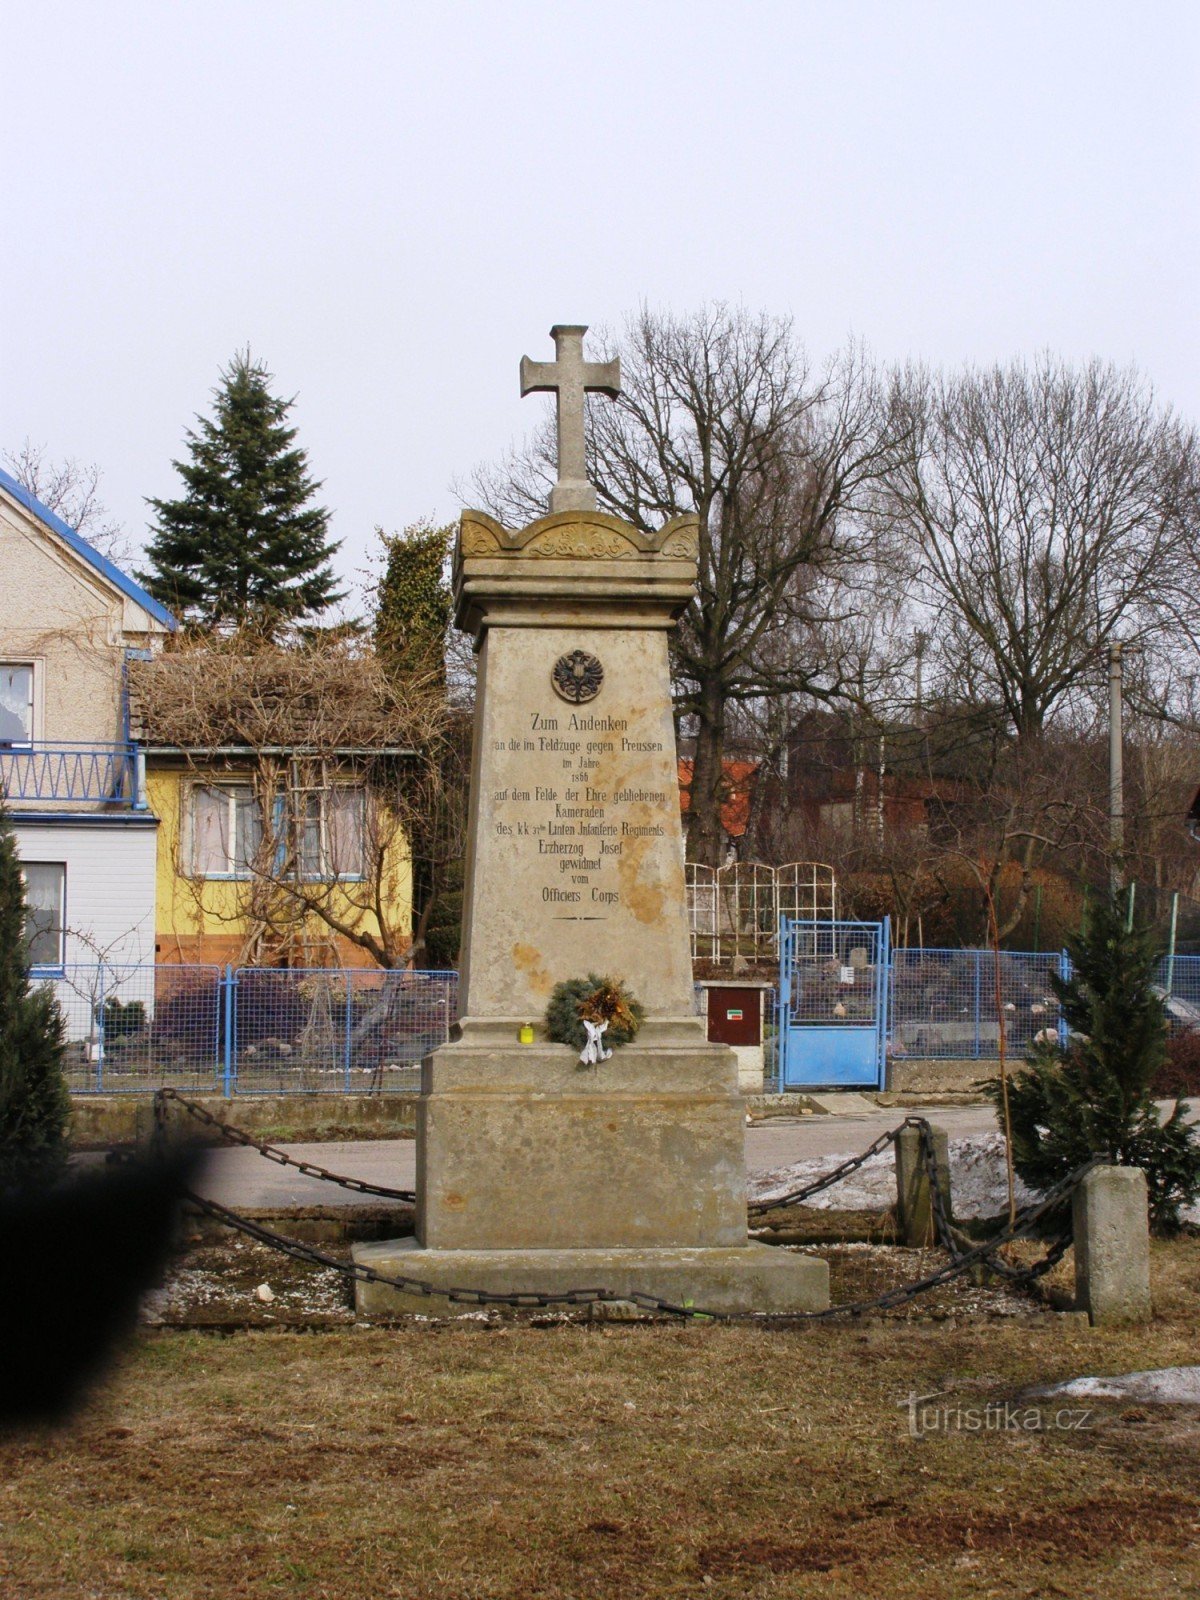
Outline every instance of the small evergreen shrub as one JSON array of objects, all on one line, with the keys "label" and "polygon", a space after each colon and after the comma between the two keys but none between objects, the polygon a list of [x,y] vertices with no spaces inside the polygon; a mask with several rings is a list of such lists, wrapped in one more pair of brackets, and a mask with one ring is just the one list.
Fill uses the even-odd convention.
[{"label": "small evergreen shrub", "polygon": [[23,881],[16,853],[15,839],[4,809],[0,805],[0,1192],[52,1181],[65,1165],[71,1104],[63,1073],[65,1026],[59,1007],[47,987],[31,988],[25,934],[26,913]]},{"label": "small evergreen shrub", "polygon": [[141,1000],[132,1000],[124,1003],[116,996],[110,996],[104,1001],[103,1006],[98,1009],[103,1026],[106,1041],[113,1042],[120,1039],[142,1034],[146,1028],[145,1006]]},{"label": "small evergreen shrub", "polygon": [[596,1023],[608,1022],[603,1038],[605,1048],[613,1048],[633,1041],[644,1019],[644,1009],[623,982],[591,973],[586,976],[557,984],[548,1005],[545,1019],[549,1038],[582,1050],[587,1041],[583,1019]]},{"label": "small evergreen shrub", "polygon": [[[1008,1085],[1013,1161],[1019,1177],[1033,1189],[1045,1190],[1096,1153],[1116,1164],[1142,1166],[1147,1176],[1151,1223],[1158,1232],[1172,1232],[1180,1226],[1180,1211],[1200,1195],[1200,1143],[1177,1102],[1168,1120],[1160,1122],[1152,1091],[1168,1060],[1166,1012],[1152,981],[1158,955],[1147,930],[1126,927],[1124,909],[1114,901],[1094,906],[1087,929],[1067,948],[1073,965],[1070,978],[1050,977],[1069,1030],[1067,1045],[1037,1044]],[[986,1086],[1003,1127],[1003,1090],[997,1078]]]}]

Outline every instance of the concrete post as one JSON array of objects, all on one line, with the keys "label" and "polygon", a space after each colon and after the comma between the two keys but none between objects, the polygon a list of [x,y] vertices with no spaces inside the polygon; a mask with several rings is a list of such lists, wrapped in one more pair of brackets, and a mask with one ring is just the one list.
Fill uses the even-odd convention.
[{"label": "concrete post", "polygon": [[153,1153],[157,1143],[155,1110],[153,1100],[143,1100],[138,1102],[135,1113],[135,1141],[137,1152],[140,1156],[147,1156]]},{"label": "concrete post", "polygon": [[1134,1167],[1106,1166],[1092,1168],[1072,1196],[1076,1284],[1076,1308],[1087,1311],[1091,1324],[1137,1322],[1150,1318],[1148,1193],[1145,1172]]},{"label": "concrete post", "polygon": [[[925,1247],[937,1242],[929,1182],[919,1127],[902,1127],[896,1137],[897,1218],[901,1240],[910,1247]],[[943,1207],[948,1220],[952,1217],[948,1140],[945,1129],[932,1127],[931,1132],[937,1162]]]},{"label": "concrete post", "polygon": [[157,1116],[154,1098],[138,1102],[135,1124],[135,1142],[138,1154],[144,1157],[164,1156],[180,1147],[197,1141],[198,1126],[178,1103],[168,1098],[164,1103],[161,1123]]}]

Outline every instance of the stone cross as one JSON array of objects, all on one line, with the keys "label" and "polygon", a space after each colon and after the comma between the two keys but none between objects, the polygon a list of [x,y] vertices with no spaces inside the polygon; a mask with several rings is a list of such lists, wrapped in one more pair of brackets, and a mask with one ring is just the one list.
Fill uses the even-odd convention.
[{"label": "stone cross", "polygon": [[523,356],[520,366],[521,393],[555,391],[557,395],[557,439],[558,479],[550,494],[550,512],[597,509],[597,498],[586,472],[584,423],[585,394],[589,391],[603,393],[615,399],[620,392],[620,359],[601,363],[585,362],[581,346],[587,325],[555,325],[550,331],[556,347],[555,362],[537,362]]}]

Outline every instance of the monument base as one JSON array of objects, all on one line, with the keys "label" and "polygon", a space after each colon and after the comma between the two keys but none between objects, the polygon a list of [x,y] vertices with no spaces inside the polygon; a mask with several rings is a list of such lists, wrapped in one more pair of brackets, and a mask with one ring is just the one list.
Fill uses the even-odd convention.
[{"label": "monument base", "polygon": [[417,1120],[417,1240],[430,1251],[530,1251],[744,1247],[747,1241],[744,1108],[736,1086],[736,1062],[729,1048],[705,1042],[699,1019],[684,1018],[673,1031],[660,1022],[643,1030],[652,1041],[664,1031],[667,1043],[634,1041],[595,1068],[582,1069],[575,1051],[562,1044],[495,1043],[467,1020],[464,1039],[442,1046],[424,1060]]},{"label": "monument base", "polygon": [[[354,1262],[391,1276],[406,1276],[449,1288],[514,1293],[561,1292],[580,1289],[604,1289],[622,1298],[642,1293],[703,1310],[742,1313],[789,1313],[827,1309],[830,1303],[828,1265],[824,1261],[756,1243],[728,1247],[477,1250],[424,1248],[414,1239],[357,1243],[353,1248]],[[445,1298],[401,1291],[382,1284],[359,1281],[356,1285],[356,1313],[364,1318],[410,1315],[453,1317],[478,1313],[478,1307]]]}]

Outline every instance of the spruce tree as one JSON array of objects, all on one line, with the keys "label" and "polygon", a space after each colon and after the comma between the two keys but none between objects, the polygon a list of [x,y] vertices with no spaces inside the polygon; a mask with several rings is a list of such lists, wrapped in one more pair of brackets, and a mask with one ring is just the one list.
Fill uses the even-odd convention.
[{"label": "spruce tree", "polygon": [[190,460],[172,462],[186,486],[181,499],[147,501],[157,515],[149,548],[150,571],[140,574],[150,593],[188,622],[209,626],[255,626],[271,633],[281,625],[320,613],[341,599],[329,561],[338,547],[328,539],[329,512],[311,503],[320,485],[309,477],[306,451],[295,446],[296,429],[286,424],[293,402],[271,394],[272,374],[247,351],[238,354],[220,376],[213,419],[197,417],[198,428],[185,433]]},{"label": "spruce tree", "polygon": [[[1167,1021],[1163,1000],[1153,981],[1159,955],[1148,929],[1127,926],[1124,906],[1112,899],[1093,906],[1086,928],[1068,947],[1072,970],[1068,978],[1051,976],[1068,1032],[1065,1045],[1042,1043],[1033,1048],[1023,1069],[1010,1079],[1008,1094],[1015,1170],[1031,1188],[1043,1191],[1096,1153],[1114,1164],[1142,1166],[1148,1179],[1151,1220],[1159,1231],[1171,1231],[1179,1225],[1179,1211],[1200,1193],[1200,1145],[1178,1101],[1166,1122],[1161,1124],[1152,1096],[1152,1083],[1166,1059]],[[1003,1121],[1001,1085],[995,1079],[987,1088]]]},{"label": "spruce tree", "polygon": [[28,967],[24,887],[16,851],[15,838],[4,809],[0,805],[0,1192],[53,1179],[66,1162],[70,1101],[63,1074],[64,1023],[56,1002],[48,989],[31,987]]}]

